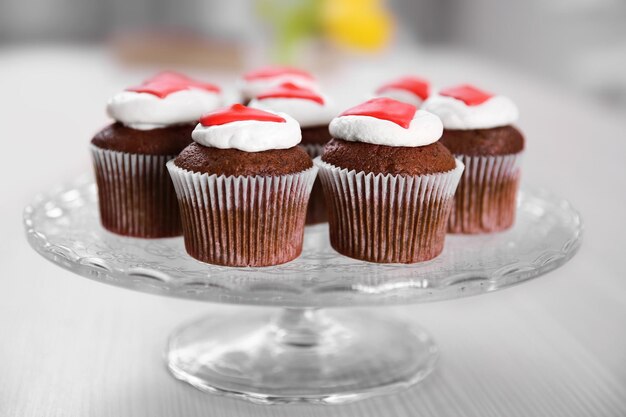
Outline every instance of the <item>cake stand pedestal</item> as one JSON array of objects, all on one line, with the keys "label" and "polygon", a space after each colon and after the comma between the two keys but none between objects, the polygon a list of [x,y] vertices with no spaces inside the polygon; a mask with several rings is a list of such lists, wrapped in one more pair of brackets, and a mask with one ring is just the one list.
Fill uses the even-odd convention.
[{"label": "cake stand pedestal", "polygon": [[240,313],[225,315],[216,313],[181,327],[170,336],[166,354],[167,365],[174,376],[204,391],[232,396],[263,404],[303,402],[330,404],[351,401],[406,388],[425,378],[434,369],[438,350],[429,335],[412,323],[391,315],[383,308],[357,309],[322,308],[395,305],[457,298],[501,289],[542,275],[565,263],[574,256],[581,243],[582,227],[580,216],[569,203],[541,190],[525,190],[520,193],[517,222],[513,228],[507,232],[481,236],[448,236],[444,252],[433,261],[412,265],[371,264],[341,256],[329,247],[327,225],[307,227],[302,257],[283,265],[261,268],[229,268],[200,263],[187,255],[181,238],[147,240],[121,237],[108,232],[99,225],[96,186],[87,178],[40,196],[23,213],[28,241],[38,253],[55,263],[82,276],[102,282],[145,292],[212,302],[280,307],[259,312],[242,309]]},{"label": "cake stand pedestal", "polygon": [[206,317],[179,329],[170,337],[167,354],[168,367],[174,376],[204,391],[227,394],[264,404],[284,403],[300,401],[324,403],[338,403],[397,390],[411,385],[422,379],[434,368],[438,350],[428,335],[414,326],[382,315],[334,309],[327,312],[311,309],[285,309],[277,315],[269,309],[266,313],[253,315],[245,312],[224,317]]}]

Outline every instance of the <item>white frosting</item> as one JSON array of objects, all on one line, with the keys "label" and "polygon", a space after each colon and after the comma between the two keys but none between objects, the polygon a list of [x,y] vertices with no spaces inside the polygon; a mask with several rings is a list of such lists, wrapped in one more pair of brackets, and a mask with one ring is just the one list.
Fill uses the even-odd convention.
[{"label": "white frosting", "polygon": [[308,77],[296,74],[289,74],[287,73],[271,77],[267,77],[250,79],[243,79],[239,81],[240,91],[244,99],[251,99],[264,92],[274,87],[276,87],[284,83],[292,83],[298,86],[314,90],[317,90],[318,86],[316,81]]},{"label": "white frosting", "polygon": [[445,128],[450,129],[468,130],[473,129],[485,129],[508,125],[514,123],[518,118],[518,110],[516,105],[509,98],[502,96],[493,96],[481,104],[470,106],[460,100],[450,97],[438,95],[434,95],[425,101],[422,108],[437,115],[442,121]]},{"label": "white frosting", "polygon": [[407,103],[419,108],[423,102],[422,98],[415,94],[409,91],[404,89],[394,88],[388,88],[378,93],[376,97],[387,97],[399,101]]},{"label": "white frosting", "polygon": [[198,120],[204,113],[214,110],[222,105],[222,100],[219,93],[200,89],[193,88],[172,93],[163,98],[149,93],[129,91],[120,92],[110,99],[107,105],[107,112],[109,116],[127,126],[135,129],[146,130],[158,128],[176,124],[193,122]]},{"label": "white frosting", "polygon": [[276,112],[282,112],[288,114],[297,120],[301,127],[308,127],[326,125],[337,115],[337,111],[334,105],[327,98],[322,96],[324,100],[324,105],[312,100],[297,98],[274,98],[254,99],[250,102],[249,107]]},{"label": "white frosting", "polygon": [[388,146],[400,146],[415,147],[428,145],[437,141],[442,136],[443,127],[439,118],[431,113],[421,110],[417,110],[410,124],[406,129],[394,122],[369,116],[353,115],[339,116],[331,121],[329,128],[332,137],[349,141],[355,141]]},{"label": "white frosting", "polygon": [[278,122],[249,120],[237,121],[220,125],[205,126],[199,123],[191,134],[194,141],[204,146],[225,149],[236,149],[248,152],[257,152],[275,149],[286,149],[298,145],[301,140],[301,132],[299,124],[295,119],[284,113],[274,113],[283,118],[286,122]]}]

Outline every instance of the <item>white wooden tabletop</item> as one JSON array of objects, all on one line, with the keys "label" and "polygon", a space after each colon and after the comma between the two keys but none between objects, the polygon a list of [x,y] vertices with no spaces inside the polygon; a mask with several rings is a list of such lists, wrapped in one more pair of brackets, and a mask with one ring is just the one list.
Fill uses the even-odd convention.
[{"label": "white wooden tabletop", "polygon": [[[86,147],[93,132],[108,121],[102,110],[107,97],[140,74],[127,72],[110,60],[101,50],[52,49],[0,49],[0,132],[5,153],[0,168],[0,291],[0,416],[113,416],[117,417],[164,416],[439,416],[626,416],[626,275],[624,266],[626,241],[626,167],[626,117],[514,71],[459,54],[430,52],[406,55],[401,59],[384,58],[377,68],[361,63],[359,73],[350,78],[350,89],[368,87],[387,70],[392,76],[409,71],[430,77],[440,84],[469,80],[512,97],[523,112],[519,124],[529,138],[524,170],[524,183],[544,186],[569,199],[582,213],[586,228],[582,249],[569,264],[545,276],[520,286],[483,296],[422,305],[392,308],[400,316],[420,323],[433,334],[442,351],[438,369],[426,381],[403,393],[339,406],[258,406],[227,398],[203,394],[169,376],[161,358],[167,334],[180,323],[216,309],[247,308],[197,303],[137,293],[89,281],[52,265],[28,248],[21,223],[22,210],[35,194],[92,169]],[[343,87],[340,74],[333,82]]]}]

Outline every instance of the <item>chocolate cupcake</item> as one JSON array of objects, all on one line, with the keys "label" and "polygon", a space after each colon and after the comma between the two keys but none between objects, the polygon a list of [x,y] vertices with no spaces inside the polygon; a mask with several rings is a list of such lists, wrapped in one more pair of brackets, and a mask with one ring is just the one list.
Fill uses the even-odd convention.
[{"label": "chocolate cupcake", "polygon": [[103,227],[112,232],[126,236],[149,238],[180,236],[182,230],[177,201],[173,186],[166,170],[166,162],[174,157],[191,142],[190,137],[198,118],[205,112],[216,108],[221,101],[219,89],[214,85],[193,80],[181,74],[166,72],[153,77],[140,86],[130,88],[114,96],[108,103],[107,111],[116,122],[106,127],[95,135],[91,142],[91,151],[94,163],[98,191],[100,216]]},{"label": "chocolate cupcake", "polygon": [[259,68],[245,73],[239,81],[239,90],[242,103],[247,104],[259,94],[264,92],[271,88],[276,87],[284,83],[290,83],[313,90],[317,89],[317,83],[314,77],[309,72],[296,68],[284,66],[269,66]]},{"label": "chocolate cupcake", "polygon": [[516,199],[519,186],[521,157],[524,149],[524,138],[520,131],[511,124],[517,120],[518,110],[514,103],[506,97],[493,95],[470,85],[462,85],[443,90],[425,102],[423,108],[439,116],[444,124],[444,132],[441,141],[466,167],[455,196],[455,203],[449,220],[448,231],[452,233],[475,234],[501,231],[509,228],[515,223]]},{"label": "chocolate cupcake", "polygon": [[429,97],[431,88],[429,81],[423,78],[412,76],[406,76],[391,81],[380,86],[376,91],[376,95],[380,97],[387,97],[413,105],[418,108],[420,108],[424,101]]},{"label": "chocolate cupcake", "polygon": [[[328,98],[312,90],[288,82],[260,93],[257,97],[250,102],[250,107],[287,113],[298,121],[301,127],[302,139],[300,146],[313,158],[321,155],[324,146],[330,139],[328,124],[336,114],[335,106]],[[327,210],[324,196],[320,181],[317,179],[313,186],[307,209],[306,225],[328,222]]]},{"label": "chocolate cupcake", "polygon": [[296,120],[284,113],[274,113],[250,108],[238,104],[203,116],[192,134],[194,143],[185,148],[175,160],[167,163],[179,201],[186,250],[192,257],[207,263],[229,266],[265,266],[281,264],[296,258],[301,253],[307,202],[317,171],[305,151],[297,146],[301,138],[300,128]]},{"label": "chocolate cupcake", "polygon": [[443,249],[447,223],[455,190],[464,165],[455,159],[449,151],[437,141],[442,134],[442,124],[438,118],[409,104],[386,98],[375,98],[344,112],[330,123],[330,131],[333,138],[325,147],[322,156],[314,161],[320,167],[320,176],[329,208],[329,225],[331,245],[341,254],[366,261],[382,263],[415,263],[435,258]]}]

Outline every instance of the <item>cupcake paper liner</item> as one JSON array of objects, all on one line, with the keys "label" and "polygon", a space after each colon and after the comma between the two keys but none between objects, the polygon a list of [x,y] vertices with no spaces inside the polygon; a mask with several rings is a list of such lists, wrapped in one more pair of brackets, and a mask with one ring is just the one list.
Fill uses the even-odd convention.
[{"label": "cupcake paper liner", "polygon": [[456,168],[444,173],[419,176],[388,175],[359,172],[340,168],[316,158],[315,163],[320,169],[320,176],[329,209],[329,227],[331,244],[333,248],[343,255],[362,260],[381,263],[414,263],[429,260],[440,254],[443,249],[448,218],[452,205],[454,193],[464,168],[463,162],[457,160]]},{"label": "cupcake paper liner", "polygon": [[[328,211],[322,186],[319,178],[317,178],[313,185],[307,209],[306,220],[306,225],[310,225],[328,222]],[[299,144],[307,153],[313,159],[321,155],[325,146],[317,144]]]},{"label": "cupcake paper liner", "polygon": [[454,155],[465,164],[465,170],[456,192],[452,211],[449,218],[448,233],[476,234],[502,231],[512,226],[515,220],[516,206],[516,200],[519,184],[521,160],[521,153],[498,156],[478,156]]},{"label": "cupcake paper liner", "polygon": [[269,266],[287,262],[299,256],[302,250],[303,236],[307,202],[318,170],[315,166],[299,173],[272,177],[254,176],[220,176],[197,173],[180,168],[171,161],[167,165],[177,194],[181,213],[186,251],[193,257],[207,263],[229,266]]},{"label": "cupcake paper liner", "polygon": [[133,154],[104,149],[91,145],[91,152],[94,163],[98,192],[100,216],[103,227],[114,233],[126,236],[148,238],[174,237],[181,234],[182,230],[177,200],[174,188],[166,168],[166,162],[176,156]]}]

